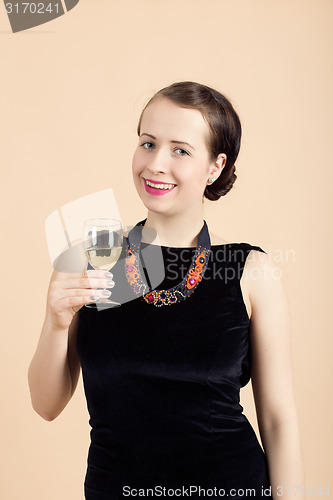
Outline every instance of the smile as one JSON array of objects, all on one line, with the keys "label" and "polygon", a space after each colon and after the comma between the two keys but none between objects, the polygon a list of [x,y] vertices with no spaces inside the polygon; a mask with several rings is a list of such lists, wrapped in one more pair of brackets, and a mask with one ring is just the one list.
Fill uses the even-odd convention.
[{"label": "smile", "polygon": [[167,183],[160,183],[149,181],[151,180],[144,179],[146,191],[150,194],[157,195],[163,195],[173,190],[176,186],[175,184]]}]

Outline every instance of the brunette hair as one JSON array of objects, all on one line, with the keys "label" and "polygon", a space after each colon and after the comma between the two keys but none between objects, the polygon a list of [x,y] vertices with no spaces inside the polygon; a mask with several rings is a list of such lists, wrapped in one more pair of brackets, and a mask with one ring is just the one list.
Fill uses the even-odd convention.
[{"label": "brunette hair", "polygon": [[218,179],[211,185],[207,185],[204,192],[204,196],[210,200],[216,200],[228,193],[232,187],[237,177],[235,173],[235,162],[239,152],[242,132],[240,120],[238,115],[230,102],[226,97],[216,90],[207,86],[194,82],[187,81],[174,83],[158,91],[148,102],[141,113],[137,129],[138,136],[140,134],[140,130],[143,114],[146,108],[154,101],[159,98],[166,98],[182,107],[200,110],[210,129],[209,146],[211,161],[215,161],[220,153],[225,153],[227,157],[226,163]]}]

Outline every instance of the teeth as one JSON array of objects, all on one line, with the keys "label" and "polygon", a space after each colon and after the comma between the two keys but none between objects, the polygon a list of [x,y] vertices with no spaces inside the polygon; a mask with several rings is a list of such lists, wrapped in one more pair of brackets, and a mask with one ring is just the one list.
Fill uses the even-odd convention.
[{"label": "teeth", "polygon": [[155,184],[151,182],[146,180],[146,184],[156,189],[166,189],[164,190],[170,189],[176,185],[172,184]]}]

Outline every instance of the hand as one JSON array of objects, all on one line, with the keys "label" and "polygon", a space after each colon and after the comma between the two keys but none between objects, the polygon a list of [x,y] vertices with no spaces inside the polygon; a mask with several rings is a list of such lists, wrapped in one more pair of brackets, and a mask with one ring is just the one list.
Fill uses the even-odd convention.
[{"label": "hand", "polygon": [[99,270],[87,270],[82,273],[77,274],[54,271],[51,278],[47,298],[47,317],[54,329],[67,329],[71,323],[73,317],[77,311],[86,304],[90,302],[95,301],[99,298],[105,298],[111,296],[111,291],[105,288],[113,288],[114,285],[112,273]]}]

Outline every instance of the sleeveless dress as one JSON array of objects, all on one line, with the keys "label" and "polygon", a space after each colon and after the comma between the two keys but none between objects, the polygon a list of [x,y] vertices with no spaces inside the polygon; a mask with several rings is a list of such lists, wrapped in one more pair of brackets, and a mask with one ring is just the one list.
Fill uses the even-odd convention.
[{"label": "sleeveless dress", "polygon": [[[249,496],[271,498],[266,456],[240,404],[239,390],[250,381],[251,365],[250,322],[243,299],[240,282],[246,259],[251,250],[264,251],[259,247],[244,243],[230,243],[212,246],[208,266],[202,280],[193,294],[184,301],[169,306],[157,307],[147,303],[140,297],[114,308],[101,311],[84,307],[80,309],[77,339],[77,349],[82,368],[83,383],[90,417],[91,437],[84,487],[86,500],[118,500],[134,493],[138,496],[177,496],[194,498],[231,496],[243,500]],[[157,289],[168,289],[179,283],[186,276],[195,248],[158,247],[162,253],[165,266],[165,278]],[[111,298],[117,301],[117,288],[128,285],[121,259],[112,269],[115,284]]]}]

